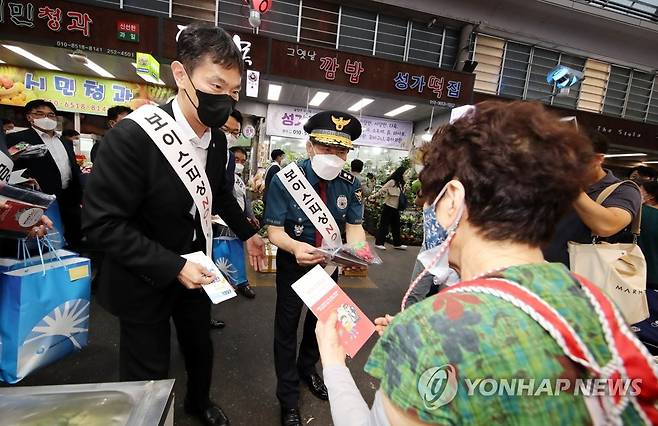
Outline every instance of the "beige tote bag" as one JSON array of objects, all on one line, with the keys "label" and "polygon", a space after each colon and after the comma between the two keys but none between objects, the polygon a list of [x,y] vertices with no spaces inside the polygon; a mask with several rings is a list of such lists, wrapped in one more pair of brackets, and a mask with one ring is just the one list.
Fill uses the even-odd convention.
[{"label": "beige tote bag", "polygon": [[[631,224],[631,230],[634,235],[634,242],[613,244],[597,241],[595,235],[591,244],[568,243],[571,271],[586,278],[593,283],[600,287],[617,306],[629,324],[635,324],[649,317],[649,312],[646,294],[646,287],[647,269],[645,257],[637,243],[641,225],[641,208]],[[599,195],[596,202],[601,205],[623,182],[619,182],[608,187]]]}]

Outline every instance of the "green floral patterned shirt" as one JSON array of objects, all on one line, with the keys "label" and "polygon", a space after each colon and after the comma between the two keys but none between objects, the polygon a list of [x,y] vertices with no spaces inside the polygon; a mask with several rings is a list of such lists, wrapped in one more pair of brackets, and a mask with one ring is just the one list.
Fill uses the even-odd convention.
[{"label": "green floral patterned shirt", "polygon": [[[573,376],[574,372],[581,378],[587,377],[581,370],[575,369],[558,344],[535,320],[509,302],[488,294],[439,294],[411,307],[398,315],[374,348],[365,367],[366,372],[381,381],[381,389],[394,404],[425,422],[444,425],[583,425],[592,424],[583,396],[564,391],[555,396],[544,392],[537,396],[497,394],[486,396],[477,389],[492,391],[492,387],[478,387],[469,396],[469,388],[479,379],[533,379],[537,382]],[[567,268],[560,264],[545,263],[512,267],[490,276],[506,278],[531,290],[559,312],[582,339],[600,365],[605,365],[611,356],[600,324],[589,301]],[[454,366],[457,378],[457,392],[453,400],[439,408],[428,408],[418,388],[418,382],[424,372],[447,364]],[[639,424],[641,419],[630,404],[623,413],[624,424]]]}]

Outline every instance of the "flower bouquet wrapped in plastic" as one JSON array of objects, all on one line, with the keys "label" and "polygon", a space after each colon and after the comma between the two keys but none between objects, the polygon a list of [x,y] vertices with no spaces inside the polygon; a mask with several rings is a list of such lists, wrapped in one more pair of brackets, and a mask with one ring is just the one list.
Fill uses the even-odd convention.
[{"label": "flower bouquet wrapped in plastic", "polygon": [[322,253],[325,257],[327,262],[345,267],[366,267],[369,265],[378,265],[382,263],[381,259],[376,253],[372,251],[367,241],[362,241],[354,243],[348,243],[336,248],[325,246],[316,249],[317,252]]}]

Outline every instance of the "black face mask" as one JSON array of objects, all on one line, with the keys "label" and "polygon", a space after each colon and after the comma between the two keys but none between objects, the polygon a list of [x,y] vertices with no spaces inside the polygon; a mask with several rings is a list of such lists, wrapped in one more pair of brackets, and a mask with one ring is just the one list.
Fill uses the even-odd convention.
[{"label": "black face mask", "polygon": [[[232,97],[226,94],[212,94],[197,90],[188,73],[188,78],[194,88],[199,104],[196,108],[199,119],[203,124],[211,128],[219,128],[225,124],[234,109],[236,102]],[[186,89],[185,94],[193,105],[194,104]]]}]

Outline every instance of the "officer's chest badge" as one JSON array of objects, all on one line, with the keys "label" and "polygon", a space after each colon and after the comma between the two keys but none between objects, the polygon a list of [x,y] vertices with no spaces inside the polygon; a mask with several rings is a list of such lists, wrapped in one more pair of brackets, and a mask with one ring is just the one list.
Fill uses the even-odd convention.
[{"label": "officer's chest badge", "polygon": [[294,230],[295,236],[299,237],[300,236],[302,235],[304,228],[304,226],[302,225],[294,225]]},{"label": "officer's chest badge", "polygon": [[337,199],[337,207],[340,209],[346,209],[348,204],[348,201],[346,196],[344,195],[340,195]]}]

